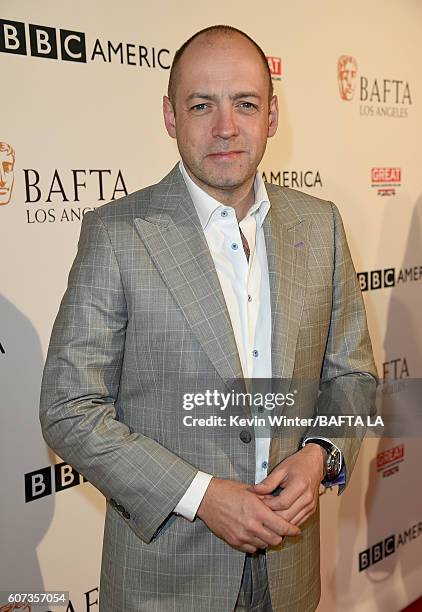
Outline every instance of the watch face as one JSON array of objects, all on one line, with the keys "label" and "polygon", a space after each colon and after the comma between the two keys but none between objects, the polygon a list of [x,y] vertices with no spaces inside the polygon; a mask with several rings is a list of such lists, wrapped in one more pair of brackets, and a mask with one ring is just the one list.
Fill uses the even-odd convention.
[{"label": "watch face", "polygon": [[341,468],[340,455],[337,449],[332,449],[328,456],[327,463],[327,474],[328,478],[336,478],[340,472]]}]

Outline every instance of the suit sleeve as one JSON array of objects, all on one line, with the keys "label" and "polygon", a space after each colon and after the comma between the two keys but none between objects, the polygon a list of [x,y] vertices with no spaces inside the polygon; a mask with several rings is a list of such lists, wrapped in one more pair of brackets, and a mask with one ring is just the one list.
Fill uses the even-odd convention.
[{"label": "suit sleeve", "polygon": [[[377,381],[377,376],[367,324],[364,303],[347,242],[342,221],[338,209],[332,204],[334,235],[334,255],[332,308],[330,325],[320,382],[320,394],[316,409],[316,415],[324,416],[341,415],[360,415],[366,423],[366,416],[375,414],[375,396]],[[343,492],[351,476],[365,431],[365,427],[348,428],[344,427],[328,427],[318,425],[307,430],[304,437],[317,437],[328,438],[342,451],[346,469],[346,483],[339,486],[339,494]]]},{"label": "suit sleeve", "polygon": [[77,254],[69,275],[68,285],[53,327],[41,388],[40,419],[44,438],[49,446],[61,457],[81,473],[110,500],[111,504],[141,539],[148,543],[163,526],[197,473],[197,469],[152,439],[131,430],[117,418],[115,402],[118,395],[124,350],[127,321],[127,307],[117,260],[106,227],[96,211],[86,213],[83,221]]}]

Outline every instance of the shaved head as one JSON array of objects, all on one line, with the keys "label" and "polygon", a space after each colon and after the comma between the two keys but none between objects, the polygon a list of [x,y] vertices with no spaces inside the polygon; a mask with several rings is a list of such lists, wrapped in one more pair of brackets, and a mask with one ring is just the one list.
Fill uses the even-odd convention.
[{"label": "shaved head", "polygon": [[211,47],[217,46],[223,37],[230,37],[241,36],[249,41],[256,51],[262,63],[262,67],[268,81],[268,101],[270,101],[273,95],[273,87],[271,74],[265,54],[261,48],[252,38],[242,31],[231,26],[225,25],[214,25],[199,31],[193,35],[176,51],[170,72],[168,87],[168,96],[175,109],[176,93],[181,67],[181,60],[185,52],[193,43],[199,39],[202,43]]}]

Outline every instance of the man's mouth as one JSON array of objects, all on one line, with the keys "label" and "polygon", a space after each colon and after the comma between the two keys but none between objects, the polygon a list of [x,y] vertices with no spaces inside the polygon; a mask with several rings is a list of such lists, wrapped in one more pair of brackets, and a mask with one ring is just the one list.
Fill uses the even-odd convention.
[{"label": "man's mouth", "polygon": [[233,159],[239,155],[243,153],[243,151],[228,151],[224,152],[218,152],[210,154],[207,156],[214,159],[229,160]]}]

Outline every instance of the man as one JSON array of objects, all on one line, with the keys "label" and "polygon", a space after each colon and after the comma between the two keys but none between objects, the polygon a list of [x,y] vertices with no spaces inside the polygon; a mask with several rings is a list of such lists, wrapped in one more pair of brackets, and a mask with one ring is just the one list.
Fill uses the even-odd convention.
[{"label": "man", "polygon": [[[320,595],[318,491],[322,479],[350,478],[359,447],[358,440],[324,438],[324,432],[308,429],[287,438],[247,426],[235,429],[186,426],[179,398],[186,393],[210,390],[226,391],[246,379],[322,379],[319,404],[339,394],[351,412],[359,395],[346,384],[352,380],[363,388],[375,386],[374,369],[363,304],[338,211],[332,204],[286,189],[264,184],[257,171],[268,140],[277,130],[278,109],[265,56],[248,36],[228,26],[214,26],[193,36],[176,54],[163,106],[166,129],[177,142],[182,160],[161,182],[85,215],[78,250],[52,336],[42,385],[41,420],[46,441],[58,454],[86,476],[107,498],[99,605],[103,612],[264,610],[305,612],[316,608]],[[195,417],[207,417],[211,409],[197,401]],[[309,408],[303,402],[293,409],[302,416]]]}]

